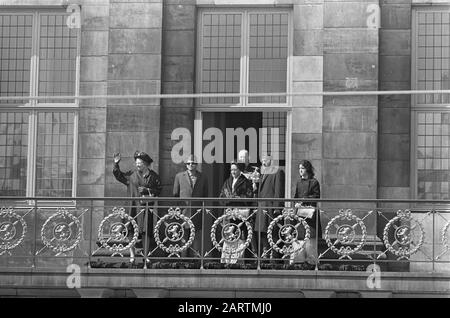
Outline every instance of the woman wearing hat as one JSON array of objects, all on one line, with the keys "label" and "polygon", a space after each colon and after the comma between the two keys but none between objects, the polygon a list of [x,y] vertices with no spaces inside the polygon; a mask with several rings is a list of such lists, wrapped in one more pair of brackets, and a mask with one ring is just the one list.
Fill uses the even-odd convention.
[{"label": "woman wearing hat", "polygon": [[[159,175],[151,169],[152,159],[148,154],[144,152],[136,151],[134,155],[136,168],[123,173],[120,169],[119,164],[121,158],[120,153],[114,154],[114,161],[113,174],[117,180],[127,186],[127,194],[131,197],[158,197],[162,188]],[[138,201],[132,201],[131,205],[130,214],[131,217],[136,218],[139,228],[139,236],[141,237],[143,233],[147,233],[148,239],[150,239],[153,229],[153,215],[149,213],[147,228],[144,225],[144,213],[137,214],[137,208],[141,203]],[[130,250],[131,262],[134,262],[134,250]],[[149,248],[155,245],[153,240],[150,241]],[[146,201],[151,205],[154,204],[150,201]]]}]

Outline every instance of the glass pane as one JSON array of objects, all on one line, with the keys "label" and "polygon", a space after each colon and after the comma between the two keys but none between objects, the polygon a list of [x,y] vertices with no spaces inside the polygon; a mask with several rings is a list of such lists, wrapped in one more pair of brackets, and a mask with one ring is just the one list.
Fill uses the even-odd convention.
[{"label": "glass pane", "polygon": [[[0,96],[30,96],[30,70],[32,43],[32,17],[29,15],[4,15],[0,14]],[[15,105],[27,103],[27,100],[11,100],[7,101],[1,101],[0,104]]]},{"label": "glass pane", "polygon": [[16,112],[0,112],[0,196],[26,196],[26,181],[27,159],[27,147],[28,125],[28,113]]},{"label": "glass pane", "polygon": [[40,112],[38,116],[36,168],[36,196],[59,197],[68,197],[72,196],[73,158],[73,136],[74,114],[67,112]]},{"label": "glass pane", "polygon": [[286,154],[285,150],[286,132],[286,112],[263,112],[262,123],[262,132],[263,136],[260,147],[261,151],[261,156],[265,154],[270,154],[274,160],[276,160],[279,166],[285,166],[285,162]]},{"label": "glass pane", "polygon": [[[287,63],[288,29],[288,13],[264,13],[262,14],[251,14],[250,19],[250,29],[249,80],[249,93],[273,93],[286,92],[287,84]],[[268,96],[266,97],[254,97],[249,99],[249,103],[286,103],[286,96],[278,96],[272,97]]]},{"label": "glass pane", "polygon": [[[450,47],[449,42],[449,20],[450,14],[447,10],[442,12],[426,13],[419,13],[418,25],[416,27],[418,31],[417,42],[417,58],[416,62],[417,76],[417,89],[442,90],[446,90],[450,89],[450,79],[449,56]],[[450,100],[449,94],[426,94],[418,96],[418,104],[448,104]]]},{"label": "glass pane", "polygon": [[450,145],[448,141],[450,128],[450,112],[419,112],[417,120],[420,127],[425,127],[417,130],[417,150],[416,158],[418,162],[417,170],[418,174],[418,184],[424,184],[418,188],[418,198],[424,198],[428,196],[437,199],[450,199],[448,188],[450,181],[450,172],[449,168],[450,158]]},{"label": "glass pane", "polygon": [[[65,16],[59,15],[40,15],[39,62],[39,88],[38,90],[39,96],[66,96],[75,94],[75,81],[77,46],[77,29],[70,29],[66,24],[66,20]],[[73,104],[74,100],[45,100],[41,102],[49,102],[56,103],[61,102]]]},{"label": "glass pane", "polygon": [[[239,93],[240,73],[241,43],[241,14],[215,13],[208,13],[203,16],[202,58],[201,66],[202,78],[201,93]],[[202,98],[202,104],[235,104],[239,103],[239,97],[228,98],[222,97],[217,98]]]}]

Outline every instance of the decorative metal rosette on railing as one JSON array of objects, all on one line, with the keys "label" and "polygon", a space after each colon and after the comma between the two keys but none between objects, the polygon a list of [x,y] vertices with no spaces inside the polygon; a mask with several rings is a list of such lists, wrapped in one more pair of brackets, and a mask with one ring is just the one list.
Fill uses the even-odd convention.
[{"label": "decorative metal rosette on railing", "polygon": [[[114,206],[113,212],[104,218],[101,222],[98,229],[98,238],[102,247],[114,252],[113,255],[118,254],[134,246],[138,239],[139,231],[137,222],[130,216],[126,213],[123,207],[118,208]],[[133,235],[130,241],[128,237],[130,223],[133,230]]]},{"label": "decorative metal rosette on railing", "polygon": [[[383,232],[383,240],[386,247],[392,253],[400,258],[407,258],[416,253],[424,243],[425,232],[422,224],[411,216],[410,210],[404,210],[397,211],[397,216],[390,220],[386,225]],[[411,238],[413,231],[417,226],[420,234],[416,245]],[[389,239],[389,232],[392,226],[394,229],[394,241],[391,243]],[[396,222],[400,222],[400,226],[395,225]],[[415,223],[415,225],[411,227],[411,223]],[[398,249],[394,247],[398,245]]]},{"label": "decorative metal rosette on railing", "polygon": [[[184,215],[179,207],[170,207],[167,214],[162,217],[157,223],[154,229],[154,236],[157,246],[162,250],[169,254],[169,257],[174,255],[178,256],[185,250],[191,246],[195,237],[195,227],[190,218]],[[161,242],[159,231],[160,233],[160,228],[163,223],[165,227],[164,232],[165,237]],[[190,231],[189,239],[186,241],[184,237],[185,231],[185,224]],[[163,243],[169,242],[171,243],[167,246]],[[200,208],[197,212],[202,210]],[[184,243],[181,245],[178,243]]]},{"label": "decorative metal rosette on railing", "polygon": [[445,247],[446,251],[450,250],[449,239],[450,235],[449,231],[450,227],[450,222],[449,220],[443,228],[441,234],[443,246]]},{"label": "decorative metal rosette on railing", "polygon": [[[233,254],[237,254],[247,249],[251,242],[253,233],[251,224],[248,220],[248,216],[244,216],[242,213],[242,210],[250,211],[246,209],[231,208],[227,208],[223,215],[216,219],[211,228],[211,238],[212,244],[216,247],[218,251],[223,251],[222,243],[226,242],[228,246],[233,246],[237,244],[243,233],[241,226],[245,224],[247,231],[247,236],[244,244],[238,244],[236,248],[232,248],[232,251],[225,251],[228,253]],[[217,226],[222,223],[221,240],[217,242],[216,234]],[[241,221],[239,224],[227,222],[227,221],[232,219]]]},{"label": "decorative metal rosette on railing", "polygon": [[82,235],[82,227],[79,219],[65,209],[60,207],[57,212],[48,218],[43,225],[41,231],[41,239],[45,246],[57,253],[57,255],[68,252],[76,248],[80,243]]},{"label": "decorative metal rosette on railing", "polygon": [[[354,254],[362,249],[366,241],[367,233],[366,227],[362,219],[353,214],[352,210],[350,209],[345,210],[341,209],[338,215],[331,219],[328,223],[325,230],[325,239],[328,246],[333,252],[341,256],[340,258],[347,258],[351,259],[350,255]],[[336,228],[335,236],[337,237],[334,243],[331,241],[330,232],[332,227]],[[357,234],[356,228],[360,228],[361,235],[358,245],[355,241]],[[357,245],[353,248],[346,246],[342,246],[338,249],[335,245],[340,243],[344,245],[355,244]],[[343,223],[341,222],[353,222],[353,224]]]},{"label": "decorative metal rosette on railing", "polygon": [[0,256],[6,253],[11,254],[11,250],[12,250],[22,243],[25,237],[27,230],[27,224],[23,218],[18,214],[11,208],[1,208],[0,213]]},{"label": "decorative metal rosette on railing", "polygon": [[[304,219],[295,213],[295,209],[289,208],[285,208],[280,215],[274,218],[269,225],[267,231],[267,236],[268,242],[272,249],[282,254],[286,257],[301,250],[306,242],[310,239],[310,228]],[[303,244],[295,244],[299,239],[299,232],[298,227],[301,225],[304,229],[305,234],[303,240]],[[278,233],[278,239],[275,243],[273,239],[274,226],[279,226]],[[288,223],[290,221],[296,221],[296,225]],[[280,225],[279,221],[283,221],[284,225]],[[283,243],[282,248],[277,245],[281,243]]]},{"label": "decorative metal rosette on railing", "polygon": [[441,259],[443,255],[444,255],[450,250],[450,246],[449,242],[450,238],[450,221],[448,221],[444,226],[441,231],[441,239],[443,247],[442,250],[441,255],[440,253],[437,257],[436,255],[436,260],[437,260]]}]

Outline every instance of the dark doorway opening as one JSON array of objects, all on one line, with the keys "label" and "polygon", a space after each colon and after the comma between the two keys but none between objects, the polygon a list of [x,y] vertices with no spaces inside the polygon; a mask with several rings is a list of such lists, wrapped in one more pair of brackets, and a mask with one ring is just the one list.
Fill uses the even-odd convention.
[{"label": "dark doorway opening", "polygon": [[[286,120],[287,116],[286,112],[202,112],[202,139],[205,131],[209,128],[217,128],[222,132],[223,146],[224,147],[222,160],[220,162],[206,163],[203,157],[201,168],[202,172],[208,179],[210,191],[209,196],[217,198],[225,181],[230,176],[230,164],[227,160],[226,148],[226,143],[230,142],[226,137],[226,128],[234,129],[241,128],[245,131],[249,128],[254,128],[257,132],[257,151],[256,158],[252,158],[250,151],[250,164],[256,166],[260,167],[260,151],[263,139],[260,132],[260,128],[266,128],[270,135],[275,127],[276,132],[274,135],[279,137],[272,140],[269,135],[270,145],[266,146],[268,150],[272,150],[272,143],[278,142],[279,156],[278,164],[281,169],[285,169],[285,151],[286,129]],[[240,150],[235,137],[234,149],[230,149],[231,154],[228,156],[236,160]],[[206,247],[211,247],[211,239],[208,230],[203,233]],[[204,225],[206,229],[210,229],[215,218],[207,217]],[[211,212],[216,218],[223,213],[223,209],[216,209],[212,208]],[[250,142],[256,142],[245,137],[245,149],[250,150]],[[208,144],[212,142],[211,140],[202,141],[202,152]],[[220,257],[219,252],[215,250],[209,255],[213,257]],[[214,201],[212,205],[220,205],[218,201]]]},{"label": "dark doorway opening", "polygon": [[[204,112],[202,118],[203,133],[209,128],[213,127],[219,129],[222,133],[224,150],[221,162],[205,163],[204,161],[202,165],[202,170],[210,182],[211,196],[218,197],[223,184],[230,174],[229,170],[230,166],[229,161],[227,163],[226,144],[232,142],[226,138],[226,128],[234,129],[241,128],[245,131],[250,128],[256,129],[257,134],[256,156],[250,152],[250,164],[256,166],[260,167],[260,156],[263,137],[261,132],[266,131],[269,135],[267,138],[268,143],[267,148],[270,154],[272,144],[271,134],[273,128],[277,128],[277,132],[279,136],[275,142],[278,142],[279,156],[278,164],[283,170],[285,166],[285,149],[286,127],[286,112]],[[228,158],[237,159],[240,150],[235,137],[234,148],[231,150],[232,154],[228,154]],[[247,137],[245,139],[245,149],[250,150],[252,145],[249,144],[256,142]],[[203,150],[210,141],[203,141]],[[259,130],[262,128],[268,128],[265,130]]]}]

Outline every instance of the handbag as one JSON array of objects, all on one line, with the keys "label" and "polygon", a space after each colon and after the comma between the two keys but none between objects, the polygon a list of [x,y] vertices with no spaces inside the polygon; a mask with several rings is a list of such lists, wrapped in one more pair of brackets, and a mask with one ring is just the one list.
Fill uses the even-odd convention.
[{"label": "handbag", "polygon": [[251,210],[247,208],[243,209],[245,208],[239,208],[241,209],[236,209],[238,214],[245,218],[247,218],[249,215],[250,211]]},{"label": "handbag", "polygon": [[[234,212],[238,215],[239,215],[245,219],[247,219],[250,213],[250,209],[246,208],[233,208],[233,212]],[[224,221],[224,223],[225,225],[228,221],[229,223],[230,218],[226,218]]]},{"label": "handbag", "polygon": [[306,207],[301,207],[297,208],[297,210],[296,214],[301,217],[306,218],[312,219],[313,216],[316,209],[315,207],[308,206]]},{"label": "handbag", "polygon": [[304,252],[304,247],[305,243],[304,240],[297,240],[292,243],[292,247],[295,252],[291,253],[290,256],[289,264],[300,263],[304,262],[305,261]]},{"label": "handbag", "polygon": [[[239,239],[238,241],[231,243],[224,241],[223,244],[221,258],[221,263],[233,264],[237,263],[238,259],[238,258],[242,258],[245,250],[243,247],[245,244],[243,240]],[[239,249],[243,249],[242,250],[238,252],[234,252]]]}]

